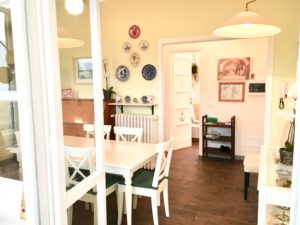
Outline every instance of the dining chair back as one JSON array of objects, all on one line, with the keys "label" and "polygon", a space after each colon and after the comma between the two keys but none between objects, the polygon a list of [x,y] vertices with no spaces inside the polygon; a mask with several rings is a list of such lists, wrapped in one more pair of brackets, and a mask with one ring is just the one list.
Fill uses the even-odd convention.
[{"label": "dining chair back", "polygon": [[[95,161],[95,148],[93,147],[79,148],[75,147],[65,146],[64,149],[65,155],[66,177],[66,181],[67,189],[71,188],[78,183],[94,172],[96,168]],[[81,197],[80,200],[86,203],[92,203],[94,207],[94,225],[97,225],[97,202],[96,197],[97,193],[96,190],[96,186],[94,188]],[[111,174],[106,174],[106,196],[117,190],[117,184],[120,180],[120,176],[115,175]],[[72,223],[72,215],[73,209],[71,206],[68,210],[68,224],[71,225]]]},{"label": "dining chair back", "polygon": [[95,164],[93,160],[95,156],[95,148],[81,148],[66,146],[64,146],[65,157],[66,175],[66,181],[67,187],[69,187],[73,185],[75,185],[84,179],[91,173],[96,170],[95,169]]},{"label": "dining chair back", "polygon": [[[86,133],[86,136],[89,137],[94,137],[94,132],[95,128],[94,124],[85,124],[84,123],[83,128]],[[110,138],[111,127],[113,126],[109,125],[103,125],[103,135],[106,140],[109,140]]]},{"label": "dining chair back", "polygon": [[114,128],[114,132],[116,136],[116,141],[136,142],[140,143],[142,138],[143,132],[143,128],[137,128],[127,127],[123,127],[115,126]]},{"label": "dining chair back", "polygon": [[83,129],[86,133],[86,136],[89,137],[94,137],[94,131],[95,129],[94,124],[83,124]]},{"label": "dining chair back", "polygon": [[110,138],[111,127],[113,126],[109,125],[104,125],[103,128],[103,134],[105,139],[107,140],[111,139]]},{"label": "dining chair back", "polygon": [[[142,169],[135,172],[132,178],[132,193],[136,195],[142,196],[151,197],[152,213],[153,215],[154,225],[158,225],[158,213],[157,208],[160,204],[160,195],[163,191],[163,196],[166,216],[169,217],[168,187],[168,182],[170,165],[172,156],[174,139],[172,136],[168,141],[161,143],[157,144],[157,155],[155,171]],[[125,185],[123,181],[118,184],[118,191],[117,189],[118,197],[118,224],[120,225],[122,222],[122,210],[124,199]]]}]

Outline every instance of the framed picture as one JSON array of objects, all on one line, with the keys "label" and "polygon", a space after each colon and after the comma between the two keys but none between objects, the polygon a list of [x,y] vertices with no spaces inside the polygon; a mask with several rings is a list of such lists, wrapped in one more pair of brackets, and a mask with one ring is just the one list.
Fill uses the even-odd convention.
[{"label": "framed picture", "polygon": [[220,82],[219,85],[219,101],[232,102],[242,102],[244,101],[245,89],[245,83],[243,82]]},{"label": "framed picture", "polygon": [[75,82],[83,84],[92,83],[93,73],[92,63],[92,59],[90,58],[79,58],[74,60],[75,68]]},{"label": "framed picture", "polygon": [[251,78],[250,75],[250,57],[244,57],[242,58],[227,58],[219,59],[218,64],[218,69],[217,67],[218,74],[217,76],[218,80],[248,80]]}]

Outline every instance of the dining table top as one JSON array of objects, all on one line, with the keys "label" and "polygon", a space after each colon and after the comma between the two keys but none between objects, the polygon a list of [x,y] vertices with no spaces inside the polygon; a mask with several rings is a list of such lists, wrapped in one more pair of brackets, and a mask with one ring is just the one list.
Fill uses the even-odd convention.
[{"label": "dining table top", "polygon": [[[104,140],[102,149],[104,149],[105,157],[105,167],[118,167],[122,168],[133,169],[141,166],[141,163],[145,163],[145,161],[154,157],[157,153],[156,144],[146,143],[126,142],[122,141],[108,140]],[[81,148],[90,148],[95,146],[94,138],[81,137],[71,136],[64,136],[64,145],[67,146]]]}]

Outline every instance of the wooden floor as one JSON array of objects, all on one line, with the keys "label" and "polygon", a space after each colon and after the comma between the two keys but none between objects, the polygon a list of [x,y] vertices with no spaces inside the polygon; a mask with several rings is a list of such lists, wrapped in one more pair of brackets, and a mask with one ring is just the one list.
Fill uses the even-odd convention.
[{"label": "wooden floor", "polygon": [[[180,150],[174,151],[171,164],[169,184],[169,194],[170,218],[165,218],[163,200],[159,209],[159,225],[166,225],[253,225],[257,224],[257,208],[258,194],[256,190],[257,182],[257,174],[251,174],[249,192],[247,201],[243,201],[243,168],[242,161],[236,161],[232,163],[228,160],[212,158],[207,159],[203,162],[198,155],[198,144],[194,142],[193,147]],[[132,219],[134,225],[149,225],[153,224],[150,199],[144,197],[139,200],[137,209],[133,211]],[[74,204],[73,221],[73,225],[93,225],[93,212],[90,210],[85,210],[83,202],[78,202]],[[117,225],[117,214],[116,197],[113,192],[107,199],[107,225]],[[0,164],[0,176],[9,177],[16,179],[18,176],[18,167],[15,159]],[[124,215],[122,224],[126,225],[126,215]]]},{"label": "wooden floor", "polygon": [[[170,218],[165,218],[163,200],[159,209],[159,224],[164,225],[257,225],[257,208],[258,194],[256,189],[257,185],[257,174],[251,174],[249,192],[247,201],[243,201],[243,168],[242,161],[238,160],[232,163],[229,160],[210,158],[203,162],[198,155],[198,144],[194,143],[193,147],[175,151],[174,152],[171,164],[169,186],[169,194]],[[132,219],[134,225],[149,225],[153,224],[150,199],[144,197],[139,200],[137,209],[133,211]],[[91,210],[85,210],[83,204],[79,202],[74,205],[74,214],[73,225],[93,225],[93,214]],[[117,225],[117,212],[115,195],[113,192],[107,199],[107,225]],[[124,215],[122,225],[126,225],[126,215]]]}]

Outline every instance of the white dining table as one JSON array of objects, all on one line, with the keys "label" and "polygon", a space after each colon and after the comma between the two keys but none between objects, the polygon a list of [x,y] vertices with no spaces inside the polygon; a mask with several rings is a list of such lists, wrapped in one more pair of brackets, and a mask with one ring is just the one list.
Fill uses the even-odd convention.
[{"label": "white dining table", "polygon": [[[131,187],[133,173],[144,165],[152,160],[157,154],[156,148],[156,144],[144,143],[129,142],[109,140],[104,140],[103,148],[105,153],[105,172],[115,174],[122,175],[125,180],[125,198],[126,202],[127,224],[130,225],[132,224],[132,185]],[[83,147],[94,147],[94,139],[85,137],[64,136],[64,146]]]}]

